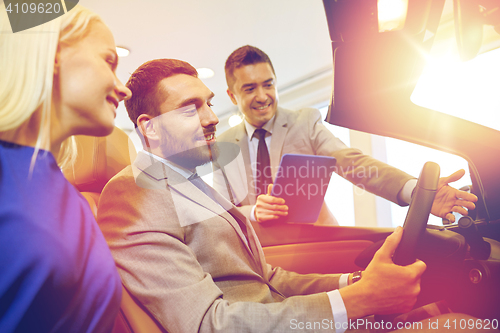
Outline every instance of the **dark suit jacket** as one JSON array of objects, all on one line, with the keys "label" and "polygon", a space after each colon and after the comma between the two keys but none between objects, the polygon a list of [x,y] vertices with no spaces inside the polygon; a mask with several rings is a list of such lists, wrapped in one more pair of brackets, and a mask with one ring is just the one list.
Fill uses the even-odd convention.
[{"label": "dark suit jacket", "polygon": [[[272,132],[270,152],[270,160],[274,178],[282,156],[287,153],[332,156],[337,159],[336,170],[338,174],[356,185],[361,185],[366,190],[399,204],[397,197],[399,192],[408,180],[415,177],[364,154],[359,150],[348,147],[328,130],[322,122],[320,113],[317,109],[309,108],[294,111],[278,108]],[[225,166],[225,172],[237,203],[243,213],[249,218],[252,206],[256,203],[255,189],[253,185],[253,176],[251,168],[247,135],[244,122],[226,131],[217,137],[218,141],[236,144],[241,148],[241,155],[239,159]],[[214,172],[214,188],[227,197],[228,190],[221,172]],[[322,222],[319,224],[332,224]]]},{"label": "dark suit jacket", "polygon": [[[251,225],[237,209],[221,196],[212,190],[220,205],[215,202],[182,176],[164,164],[153,159],[144,153],[139,153],[134,165],[124,169],[109,182],[102,193],[99,205],[98,222],[111,250],[124,285],[169,332],[280,332],[290,330],[290,321],[317,321],[333,319],[328,297],[325,292],[338,288],[339,275],[300,275],[267,265],[259,242]],[[246,223],[248,234],[248,246],[242,231],[234,217]]]}]

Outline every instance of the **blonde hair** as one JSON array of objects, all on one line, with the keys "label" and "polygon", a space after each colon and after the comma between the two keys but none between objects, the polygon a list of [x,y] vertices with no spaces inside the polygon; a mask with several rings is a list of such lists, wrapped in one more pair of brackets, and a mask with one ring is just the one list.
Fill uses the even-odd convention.
[{"label": "blonde hair", "polygon": [[[60,43],[70,44],[86,36],[90,22],[103,22],[98,15],[79,5],[75,6],[72,10],[58,18],[33,28],[12,34],[4,4],[0,4],[0,132],[14,129],[18,127],[30,118],[36,110],[40,109],[40,126],[32,162],[32,166],[40,149],[48,149],[50,145],[50,123],[54,69],[56,54]],[[61,167],[62,166],[72,163],[76,157],[74,139],[70,136],[61,146],[60,152],[57,158]]]}]

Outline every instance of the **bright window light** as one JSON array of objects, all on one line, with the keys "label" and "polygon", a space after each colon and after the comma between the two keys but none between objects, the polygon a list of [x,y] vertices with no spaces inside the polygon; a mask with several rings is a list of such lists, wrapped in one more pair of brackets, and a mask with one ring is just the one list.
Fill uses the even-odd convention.
[{"label": "bright window light", "polygon": [[228,119],[228,123],[230,127],[233,127],[239,124],[243,121],[242,117],[238,115],[233,115]]},{"label": "bright window light", "polygon": [[389,31],[402,29],[404,26],[407,14],[408,4],[408,0],[378,0],[377,5],[378,10],[378,14],[379,32]]},{"label": "bright window light", "polygon": [[212,77],[216,74],[215,73],[212,69],[208,68],[197,68],[198,76],[201,79],[207,79]]},{"label": "bright window light", "polygon": [[418,105],[448,114],[495,129],[500,131],[500,48],[481,54],[468,62],[461,62],[456,54],[450,52],[438,58],[431,58],[428,62],[411,97],[412,102]]},{"label": "bright window light", "polygon": [[120,57],[127,57],[130,53],[130,51],[126,48],[117,46],[116,48],[117,54]]},{"label": "bright window light", "polygon": [[[324,201],[341,226],[355,226],[354,196],[354,189],[352,184],[335,173],[332,176],[325,195]],[[326,122],[322,122],[328,130],[329,130],[338,138],[348,146],[350,145],[350,136],[349,129],[333,125]],[[320,109],[322,119],[325,119],[328,111],[328,106]]]}]

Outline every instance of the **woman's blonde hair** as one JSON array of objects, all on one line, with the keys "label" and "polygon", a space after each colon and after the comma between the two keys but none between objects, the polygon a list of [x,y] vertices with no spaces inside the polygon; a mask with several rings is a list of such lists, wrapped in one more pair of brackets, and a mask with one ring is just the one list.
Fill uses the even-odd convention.
[{"label": "woman's blonde hair", "polygon": [[[89,30],[87,28],[91,22],[103,22],[98,15],[81,6],[77,5],[67,13],[58,18],[33,28],[12,34],[4,4],[0,4],[0,132],[11,130],[17,128],[31,117],[36,110],[40,109],[40,127],[32,162],[32,166],[39,149],[50,149],[50,122],[55,59],[59,44],[70,44],[86,36]],[[73,162],[76,156],[74,140],[71,136],[61,146],[59,156],[57,156],[60,166]]]}]

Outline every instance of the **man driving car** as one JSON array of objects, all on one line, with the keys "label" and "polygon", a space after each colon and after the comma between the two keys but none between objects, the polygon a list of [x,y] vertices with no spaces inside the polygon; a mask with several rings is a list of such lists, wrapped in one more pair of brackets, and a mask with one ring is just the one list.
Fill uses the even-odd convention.
[{"label": "man driving car", "polygon": [[[124,285],[158,322],[169,332],[280,332],[293,330],[314,332],[325,331],[343,332],[347,329],[363,329],[367,325],[351,326],[368,315],[410,311],[420,291],[420,278],[426,267],[422,260],[403,267],[392,263],[392,256],[399,243],[403,230],[399,228],[389,237],[363,273],[351,274],[298,274],[267,265],[261,246],[252,226],[238,209],[204,182],[196,173],[196,167],[209,162],[218,154],[214,134],[218,120],[211,108],[212,93],[197,76],[196,70],[186,62],[170,59],[159,59],[144,63],[133,73],[127,84],[133,95],[125,106],[141,137],[144,148],[138,155],[132,166],[127,167],[110,180],[103,191],[99,203],[98,222],[114,257]],[[470,318],[458,315],[449,314],[435,318],[444,324],[446,319]]]}]

